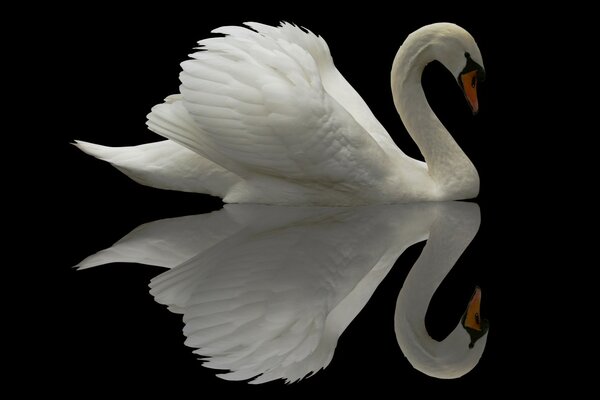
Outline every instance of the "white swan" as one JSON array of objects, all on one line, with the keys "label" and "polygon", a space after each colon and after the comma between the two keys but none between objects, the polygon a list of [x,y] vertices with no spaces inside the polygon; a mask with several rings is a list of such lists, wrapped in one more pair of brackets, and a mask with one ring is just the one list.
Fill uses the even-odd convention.
[{"label": "white swan", "polygon": [[[205,359],[204,366],[230,371],[219,375],[222,379],[235,380],[253,379],[252,384],[279,379],[295,381],[326,367],[332,359],[339,338],[368,301],[377,287],[406,248],[429,237],[428,243],[401,290],[396,311],[396,330],[401,347],[414,367],[429,375],[442,376],[439,371],[468,371],[474,367],[485,347],[485,338],[469,348],[470,338],[464,329],[451,335],[431,355],[426,352],[431,341],[424,327],[424,312],[435,289],[475,234],[479,225],[479,210],[475,203],[416,203],[403,205],[342,208],[277,207],[254,205],[228,205],[223,210],[209,214],[162,220],[140,226],[110,248],[89,257],[78,265],[87,268],[110,262],[136,262],[172,268],[151,281],[151,291],[157,302],[167,305],[171,311],[183,314],[186,343]],[[476,302],[471,303],[468,322],[473,326]]]},{"label": "white swan", "polygon": [[420,149],[426,163],[410,158],[399,149],[360,96],[335,67],[327,44],[322,38],[287,23],[274,27],[256,23],[246,23],[251,29],[232,26],[218,28],[212,31],[226,36],[200,40],[201,50],[193,54],[192,59],[182,63],[180,94],[168,97],[165,102],[154,107],[148,117],[148,128],[169,140],[132,147],[113,148],[77,141],[76,145],[85,152],[111,163],[137,182],[159,188],[206,193],[221,197],[227,202],[291,205],[348,205],[465,199],[478,196],[479,178],[476,169],[432,111],[426,99],[420,82],[423,69],[430,61],[439,60],[457,80],[474,112],[478,111],[477,82],[483,78],[483,63],[477,44],[468,32],[453,23],[438,23],[425,26],[408,36],[394,59],[391,76],[393,100],[408,131]]}]

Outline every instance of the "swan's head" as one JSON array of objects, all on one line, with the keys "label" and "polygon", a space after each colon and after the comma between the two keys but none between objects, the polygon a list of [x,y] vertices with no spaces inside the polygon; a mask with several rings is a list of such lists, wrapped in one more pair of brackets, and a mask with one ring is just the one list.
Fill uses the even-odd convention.
[{"label": "swan's head", "polygon": [[432,41],[432,49],[434,53],[434,57],[442,63],[452,74],[456,78],[459,85],[463,91],[468,102],[474,114],[478,112],[477,84],[485,79],[485,72],[481,53],[473,37],[464,29],[457,25],[449,23],[432,24],[436,33],[435,37]]},{"label": "swan's head", "polygon": [[414,368],[427,375],[441,379],[454,379],[462,376],[471,371],[478,363],[486,346],[489,323],[480,317],[481,290],[477,287],[464,314],[455,328],[445,339],[439,342],[430,337],[425,327],[423,315],[417,316],[411,304],[399,296],[395,316],[395,328],[397,339],[403,353]]},{"label": "swan's head", "polygon": [[461,324],[470,337],[469,349],[473,348],[478,340],[487,334],[489,325],[488,321],[481,318],[480,311],[481,295],[481,291],[479,287],[477,287],[461,320]]},{"label": "swan's head", "polygon": [[481,53],[473,37],[464,29],[457,25],[450,23],[435,23],[421,28],[409,35],[407,41],[418,55],[416,59],[421,64],[426,64],[434,60],[441,62],[454,76],[464,93],[473,113],[478,113],[477,84],[485,78],[485,72]]}]

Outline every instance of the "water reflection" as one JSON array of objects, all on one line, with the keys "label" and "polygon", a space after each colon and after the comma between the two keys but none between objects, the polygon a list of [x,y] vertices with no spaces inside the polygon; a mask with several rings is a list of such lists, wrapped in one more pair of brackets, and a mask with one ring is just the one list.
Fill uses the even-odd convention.
[{"label": "water reflection", "polygon": [[487,339],[487,325],[479,316],[480,291],[476,291],[457,326],[443,342],[432,340],[425,327],[425,314],[433,294],[477,232],[480,220],[478,206],[472,203],[448,202],[347,208],[295,208],[254,205],[227,205],[221,210],[212,213],[157,221],[139,226],[110,248],[89,257],[80,263],[80,269],[113,262],[131,262],[162,266],[170,269],[151,280],[151,292],[156,301],[183,315],[186,344],[205,360],[206,367],[229,371],[217,376],[229,380],[253,379],[251,383],[261,383],[281,378],[287,381],[295,381],[319,371],[330,363],[339,337],[366,304],[377,287],[406,248],[420,241],[428,241],[400,291],[395,311],[395,330],[399,345],[410,363],[425,374],[441,378],[454,378],[469,372],[481,358]]}]

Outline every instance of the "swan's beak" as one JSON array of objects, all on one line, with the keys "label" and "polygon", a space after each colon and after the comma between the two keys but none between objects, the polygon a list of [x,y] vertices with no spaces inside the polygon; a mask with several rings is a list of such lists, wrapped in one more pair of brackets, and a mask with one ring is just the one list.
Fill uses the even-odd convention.
[{"label": "swan's beak", "polygon": [[475,291],[468,305],[465,318],[464,326],[478,331],[482,331],[482,327],[480,313],[481,293],[481,289],[478,287],[476,287]]},{"label": "swan's beak", "polygon": [[478,73],[477,69],[469,72],[460,75],[461,85],[462,89],[474,115],[478,113],[479,105],[478,107],[477,89],[478,77]]}]

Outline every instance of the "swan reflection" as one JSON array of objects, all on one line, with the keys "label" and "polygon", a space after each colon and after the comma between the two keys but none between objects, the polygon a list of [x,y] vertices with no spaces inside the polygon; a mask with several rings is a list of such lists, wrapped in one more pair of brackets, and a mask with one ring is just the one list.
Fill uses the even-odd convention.
[{"label": "swan reflection", "polygon": [[380,283],[406,248],[425,239],[427,243],[400,290],[395,313],[395,330],[399,345],[413,367],[429,375],[441,378],[454,378],[464,375],[477,364],[486,345],[487,325],[478,315],[481,292],[477,289],[457,327],[441,343],[431,339],[425,327],[425,315],[433,294],[477,232],[480,220],[478,205],[472,203],[447,202],[368,206],[355,208],[293,208],[257,205],[227,205],[221,210],[208,214],[161,220],[141,225],[111,247],[87,258],[78,265],[82,269],[112,262],[131,262],[162,266],[170,269],[151,280],[150,287],[155,300],[183,316],[186,345],[195,348],[195,353],[203,357],[205,367],[228,371],[217,376],[229,380],[248,380],[256,384],[282,378],[291,383],[314,373],[330,364],[339,337],[366,304]]}]

